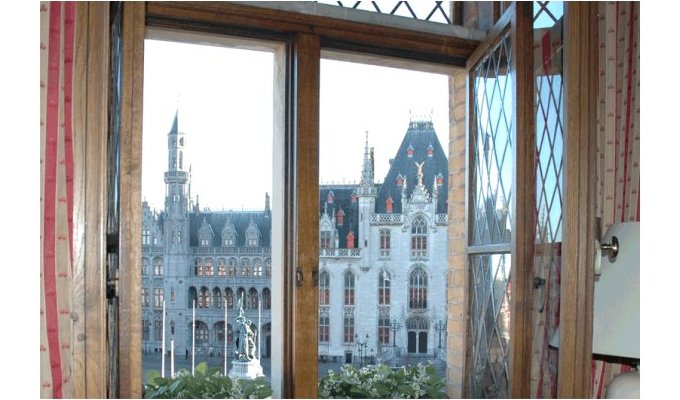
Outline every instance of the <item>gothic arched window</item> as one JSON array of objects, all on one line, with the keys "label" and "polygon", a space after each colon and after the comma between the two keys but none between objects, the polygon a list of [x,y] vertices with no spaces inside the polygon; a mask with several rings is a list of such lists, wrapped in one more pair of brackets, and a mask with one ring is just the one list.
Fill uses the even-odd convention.
[{"label": "gothic arched window", "polygon": [[154,275],[158,276],[162,276],[163,274],[163,259],[160,257],[156,257],[154,260]]},{"label": "gothic arched window", "polygon": [[409,280],[409,309],[423,309],[427,308],[427,275],[425,271],[422,267],[416,267],[411,272]]},{"label": "gothic arched window", "polygon": [[427,225],[425,220],[422,216],[418,216],[413,220],[411,232],[412,233],[411,244],[411,253],[412,257],[427,257]]},{"label": "gothic arched window", "polygon": [[351,271],[347,271],[344,275],[344,305],[354,305],[355,291],[355,280],[354,275]]},{"label": "gothic arched window", "polygon": [[251,288],[248,293],[247,306],[248,309],[258,309],[258,293],[256,289],[255,288]]},{"label": "gothic arched window", "polygon": [[328,271],[321,271],[319,278],[319,305],[330,305],[330,276]]},{"label": "gothic arched window", "polygon": [[383,270],[379,272],[378,281],[378,299],[380,305],[389,305],[390,303],[391,292],[390,285],[391,276],[387,271]]}]

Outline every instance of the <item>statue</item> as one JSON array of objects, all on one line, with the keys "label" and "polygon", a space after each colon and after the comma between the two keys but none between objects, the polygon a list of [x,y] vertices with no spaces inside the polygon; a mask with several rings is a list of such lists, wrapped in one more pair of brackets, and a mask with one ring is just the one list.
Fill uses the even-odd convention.
[{"label": "statue", "polygon": [[243,309],[243,291],[238,301],[239,314],[236,319],[237,324],[239,324],[238,333],[236,354],[239,359],[247,361],[255,359],[256,350],[255,347],[254,333],[250,327],[253,322],[245,317]]},{"label": "statue", "polygon": [[416,162],[415,164],[418,170],[417,172],[418,184],[420,186],[422,186],[423,172],[423,166],[425,162],[421,162],[420,164]]}]

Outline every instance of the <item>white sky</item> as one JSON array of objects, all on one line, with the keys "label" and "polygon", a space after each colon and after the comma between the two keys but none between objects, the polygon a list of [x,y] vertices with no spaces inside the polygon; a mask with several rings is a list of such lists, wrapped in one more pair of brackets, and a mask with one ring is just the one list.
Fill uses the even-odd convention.
[{"label": "white sky", "polygon": [[[145,47],[143,159],[142,194],[151,206],[159,210],[163,209],[165,191],[163,173],[167,168],[167,136],[179,103],[179,128],[186,133],[185,162],[192,166],[191,195],[199,197],[201,206],[213,209],[263,209],[265,192],[272,194],[273,60],[273,53],[147,40]],[[365,131],[369,131],[369,145],[375,148],[375,180],[382,181],[388,170],[388,159],[394,157],[407,129],[410,116],[431,114],[444,151],[448,154],[448,76],[328,60],[322,60],[321,68],[320,145],[320,175],[322,183],[359,181],[365,140]]]}]

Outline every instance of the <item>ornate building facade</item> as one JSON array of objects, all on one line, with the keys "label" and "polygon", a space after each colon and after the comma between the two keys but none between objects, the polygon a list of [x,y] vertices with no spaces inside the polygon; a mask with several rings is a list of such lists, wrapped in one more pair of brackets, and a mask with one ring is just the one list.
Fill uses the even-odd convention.
[{"label": "ornate building facade", "polygon": [[[447,197],[448,161],[430,120],[412,120],[382,184],[375,183],[373,152],[366,140],[360,184],[320,185],[319,348],[319,358],[353,363],[360,356],[386,360],[399,355],[430,357],[438,355],[445,342],[447,258]],[[247,318],[254,322],[253,330],[257,332],[257,320],[261,316],[261,352],[264,357],[270,356],[271,314],[271,212],[267,195],[263,211],[248,212],[230,211],[209,212],[191,203],[189,176],[184,158],[185,134],[179,131],[176,116],[168,137],[168,169],[165,174],[166,192],[164,212],[157,213],[143,202],[142,250],[142,340],[145,351],[157,351],[161,348],[163,299],[166,304],[166,334],[174,338],[177,352],[192,351],[192,306],[196,305],[196,350],[217,354],[223,351],[225,302],[230,321],[235,317],[237,300],[243,294]],[[233,352],[232,322],[226,328],[229,350]]]}]

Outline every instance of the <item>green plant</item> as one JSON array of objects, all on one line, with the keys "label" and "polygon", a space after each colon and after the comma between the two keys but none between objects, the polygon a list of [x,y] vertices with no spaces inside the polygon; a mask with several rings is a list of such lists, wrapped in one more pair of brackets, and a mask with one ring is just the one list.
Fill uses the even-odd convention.
[{"label": "green plant", "polygon": [[359,369],[349,365],[342,366],[339,375],[330,370],[328,375],[319,382],[319,398],[389,398],[393,399],[402,398],[447,398],[444,379],[438,377],[433,366],[420,363],[416,367],[402,368],[393,369],[386,365],[369,366]]},{"label": "green plant", "polygon": [[186,370],[179,371],[175,378],[162,378],[157,370],[152,370],[147,373],[147,383],[144,387],[144,398],[237,398],[241,399],[250,398],[265,398],[271,396],[272,390],[267,380],[261,377],[253,380],[233,380],[220,374],[220,370],[216,368],[208,368],[206,363],[202,363],[196,366],[194,376]]}]

